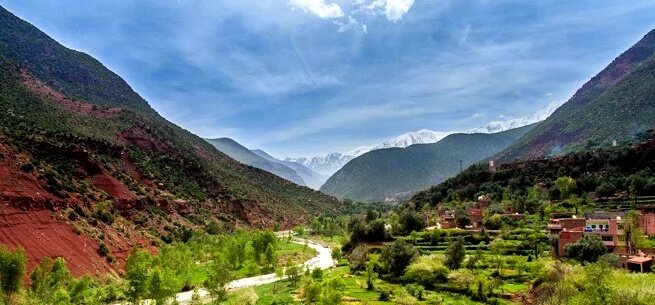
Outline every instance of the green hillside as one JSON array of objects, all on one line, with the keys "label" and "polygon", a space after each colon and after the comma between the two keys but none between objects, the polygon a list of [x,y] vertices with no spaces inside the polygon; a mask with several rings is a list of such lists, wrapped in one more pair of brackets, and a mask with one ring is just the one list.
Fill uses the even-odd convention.
[{"label": "green hillside", "polygon": [[469,166],[497,153],[511,144],[534,126],[530,125],[525,127],[494,134],[453,134],[434,144],[425,144],[413,145],[406,148],[394,148],[371,151],[352,160],[336,173],[321,187],[321,191],[339,198],[347,198],[364,201],[379,201],[389,197],[404,196],[438,183],[460,172],[460,159],[464,168]]},{"label": "green hillside", "polygon": [[226,154],[232,158],[244,164],[255,167],[276,175],[299,185],[306,186],[305,181],[292,169],[280,163],[270,161],[256,154],[232,139],[226,138],[219,138],[215,139],[205,139],[220,151]]},{"label": "green hillside", "polygon": [[[272,226],[274,220],[289,225],[301,222],[311,215],[333,212],[341,206],[334,198],[294,184],[264,171],[243,165],[226,156],[202,139],[162,118],[119,77],[88,55],[67,49],[34,27],[0,7],[0,114],[0,148],[9,152],[0,157],[0,171],[10,173],[11,178],[26,176],[37,184],[28,186],[48,192],[34,191],[35,196],[43,196],[48,205],[74,206],[80,204],[86,208],[97,202],[111,200],[114,204],[113,211],[120,210],[124,217],[135,220],[138,214],[155,209],[167,210],[168,215],[151,214],[138,224],[156,227],[159,232],[165,222],[176,227],[183,224],[204,225],[211,220],[245,224],[251,226]],[[10,202],[22,209],[38,208],[26,203],[36,199],[13,198]],[[0,182],[0,196],[21,193]],[[186,218],[175,220],[169,216],[179,214]],[[20,176],[16,170],[19,166],[24,171]]]},{"label": "green hillside", "polygon": [[409,201],[418,207],[428,204],[432,206],[449,202],[475,202],[480,195],[488,194],[493,203],[508,202],[513,205],[511,209],[521,213],[526,212],[537,213],[544,200],[559,202],[568,207],[587,205],[590,210],[626,210],[634,207],[633,204],[653,204],[655,197],[655,181],[653,174],[655,167],[655,133],[651,131],[639,135],[639,143],[603,149],[586,151],[553,158],[523,161],[501,164],[492,172],[486,164],[473,165],[460,174],[413,196]]},{"label": "green hillside", "polygon": [[655,29],[646,35],[636,44],[617,58],[608,66],[579,89],[573,97],[545,121],[499,155],[499,160],[508,161],[553,156],[595,148],[611,146],[613,141],[623,142],[633,140],[636,134],[652,128],[655,124]]}]

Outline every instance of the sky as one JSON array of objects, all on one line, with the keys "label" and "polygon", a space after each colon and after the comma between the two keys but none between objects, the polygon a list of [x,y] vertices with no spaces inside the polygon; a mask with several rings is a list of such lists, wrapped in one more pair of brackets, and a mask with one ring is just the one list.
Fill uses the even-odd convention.
[{"label": "sky", "polygon": [[39,28],[66,46],[89,54],[120,75],[164,117],[205,138],[230,137],[250,148],[260,148],[278,157],[309,156],[374,144],[392,136],[425,128],[433,130],[467,130],[495,120],[521,117],[533,113],[551,102],[567,100],[579,87],[655,26],[655,1],[566,0],[562,1],[441,0],[106,0],[0,0],[1,5]]}]

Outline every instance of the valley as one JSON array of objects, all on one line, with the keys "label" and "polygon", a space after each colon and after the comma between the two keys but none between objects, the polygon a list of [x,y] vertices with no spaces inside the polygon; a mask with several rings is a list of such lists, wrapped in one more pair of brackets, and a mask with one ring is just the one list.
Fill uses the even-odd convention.
[{"label": "valley", "polygon": [[[431,3],[402,0],[336,2],[297,0],[281,3],[256,1],[201,3],[181,1],[80,3],[66,7],[58,0],[41,4],[0,0],[0,305],[203,305],[369,304],[650,305],[655,302],[655,31],[651,28],[626,47],[624,34],[635,32],[642,9],[610,9],[565,16],[525,4],[480,3],[473,10],[470,3]],[[622,25],[599,24],[594,14]],[[562,29],[580,31],[554,39]],[[617,39],[621,52],[605,46]]]}]

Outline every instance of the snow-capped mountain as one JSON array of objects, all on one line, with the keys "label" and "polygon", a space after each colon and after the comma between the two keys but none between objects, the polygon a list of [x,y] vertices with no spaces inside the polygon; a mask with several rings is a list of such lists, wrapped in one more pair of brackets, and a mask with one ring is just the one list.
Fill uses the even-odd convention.
[{"label": "snow-capped mountain", "polygon": [[[284,158],[284,161],[288,161],[295,162],[299,163],[320,174],[329,176],[333,174],[346,164],[351,160],[356,157],[356,155],[337,153],[339,152],[331,153],[319,156],[308,158],[303,157],[299,158]],[[363,151],[360,155],[364,153]]]},{"label": "snow-capped mountain", "polygon": [[[457,132],[453,131],[435,131],[427,129],[422,129],[417,131],[404,133],[404,134],[391,138],[377,145],[366,146],[362,146],[345,153],[341,153],[335,152],[319,156],[308,158],[303,157],[299,158],[285,158],[284,161],[291,161],[303,164],[314,171],[324,175],[332,175],[351,160],[363,154],[373,150],[391,148],[397,147],[402,148],[416,144],[425,144],[436,143],[447,136]],[[463,133],[496,133],[525,126],[542,121],[549,117],[556,109],[565,102],[556,101],[528,116],[502,121],[493,121],[479,127],[465,131]]]},{"label": "snow-capped mountain", "polygon": [[562,101],[557,101],[548,105],[542,109],[536,112],[531,115],[519,118],[502,121],[493,121],[480,127],[472,129],[467,131],[467,133],[495,133],[517,128],[529,125],[538,122],[545,120],[547,118],[557,109],[565,102]]}]

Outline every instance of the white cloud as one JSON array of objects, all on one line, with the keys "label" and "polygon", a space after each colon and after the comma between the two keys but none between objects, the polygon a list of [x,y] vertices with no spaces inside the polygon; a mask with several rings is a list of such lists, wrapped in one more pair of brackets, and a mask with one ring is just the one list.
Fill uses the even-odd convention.
[{"label": "white cloud", "polygon": [[471,117],[476,118],[480,118],[485,116],[484,114],[480,113],[476,113]]},{"label": "white cloud", "polygon": [[414,3],[414,0],[387,0],[385,7],[385,14],[388,20],[392,22],[396,22],[402,19],[403,16],[410,10]]},{"label": "white cloud", "polygon": [[292,9],[300,9],[306,12],[311,13],[323,19],[334,19],[343,17],[345,15],[343,11],[339,5],[335,3],[325,3],[325,0],[290,0],[289,3]]}]

